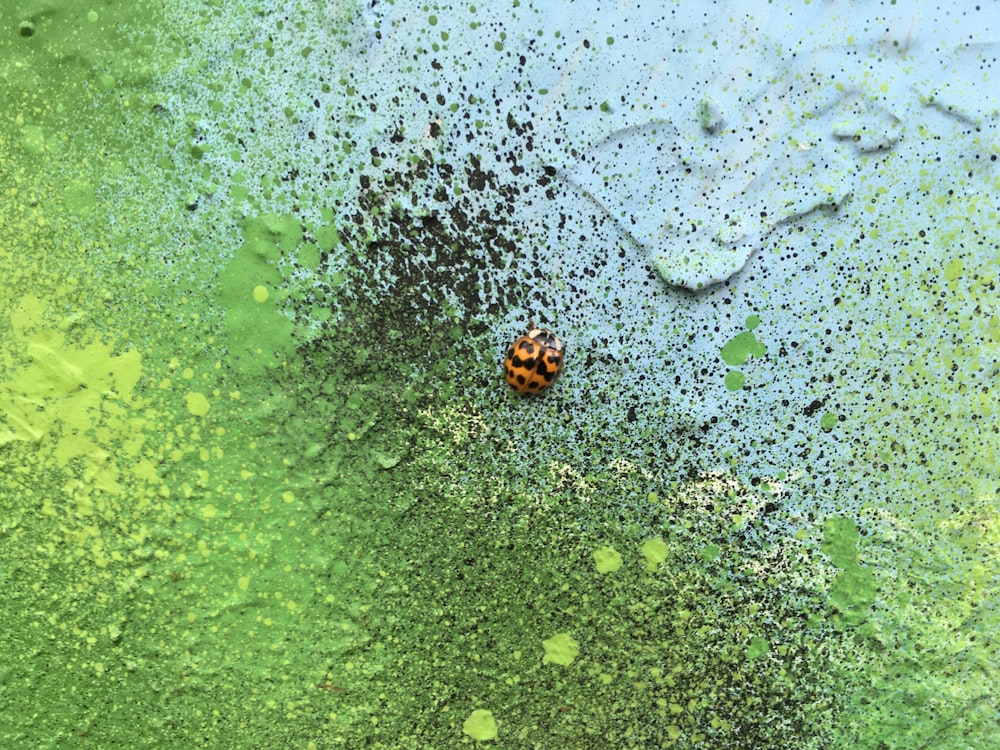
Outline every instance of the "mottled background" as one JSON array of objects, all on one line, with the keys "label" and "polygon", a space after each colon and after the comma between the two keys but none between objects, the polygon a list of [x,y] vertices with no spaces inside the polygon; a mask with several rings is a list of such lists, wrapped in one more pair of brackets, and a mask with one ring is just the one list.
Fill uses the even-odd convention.
[{"label": "mottled background", "polygon": [[[996,691],[1000,530],[997,402],[1000,236],[998,49],[992,3],[520,2],[494,4],[288,0],[4,0],[0,15],[0,738],[3,748],[620,748],[995,748],[1000,729]],[[533,322],[554,329],[568,347],[563,375],[544,396],[521,399],[503,383],[499,363],[506,345]]]}]

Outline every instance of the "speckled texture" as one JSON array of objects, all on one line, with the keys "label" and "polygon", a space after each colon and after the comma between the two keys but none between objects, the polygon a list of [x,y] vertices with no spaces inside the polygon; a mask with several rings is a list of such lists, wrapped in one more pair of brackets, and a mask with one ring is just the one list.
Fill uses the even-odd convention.
[{"label": "speckled texture", "polygon": [[[920,3],[512,4],[323,3],[18,0],[0,36],[0,477],[0,687],[2,747],[599,748],[993,748],[997,734],[998,455],[997,166],[996,30],[986,6]],[[544,395],[519,399],[502,380],[504,348],[532,323],[553,330],[567,346],[563,372]]]}]

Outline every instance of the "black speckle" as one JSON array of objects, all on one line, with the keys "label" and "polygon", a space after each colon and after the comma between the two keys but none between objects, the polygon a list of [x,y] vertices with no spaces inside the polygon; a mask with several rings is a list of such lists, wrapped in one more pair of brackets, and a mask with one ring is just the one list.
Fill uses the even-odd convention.
[{"label": "black speckle", "polygon": [[812,416],[820,409],[825,405],[826,401],[824,400],[817,399],[813,401],[803,409],[803,414],[808,417]]}]

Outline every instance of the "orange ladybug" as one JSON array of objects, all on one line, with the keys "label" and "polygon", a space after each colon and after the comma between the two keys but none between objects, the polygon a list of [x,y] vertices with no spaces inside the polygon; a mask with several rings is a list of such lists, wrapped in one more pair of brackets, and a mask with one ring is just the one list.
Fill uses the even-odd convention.
[{"label": "orange ladybug", "polygon": [[537,393],[551,385],[561,369],[563,358],[563,344],[551,330],[534,328],[533,324],[530,330],[507,347],[504,365],[505,377],[508,383],[520,394]]}]

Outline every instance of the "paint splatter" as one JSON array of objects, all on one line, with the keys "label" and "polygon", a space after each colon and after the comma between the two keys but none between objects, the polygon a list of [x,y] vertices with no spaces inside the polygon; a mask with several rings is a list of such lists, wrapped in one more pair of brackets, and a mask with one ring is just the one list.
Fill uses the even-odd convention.
[{"label": "paint splatter", "polygon": [[[620,747],[986,747],[996,732],[993,594],[998,590],[995,279],[997,152],[989,22],[982,10],[929,9],[917,20],[894,8],[878,18],[800,3],[766,16],[725,7],[608,9],[598,1],[575,4],[572,17],[539,5],[297,3],[250,8],[144,1],[113,6],[54,0],[42,11],[25,5],[0,38],[6,85],[0,141],[5,187],[0,196],[0,530],[5,542],[3,683],[12,687],[5,744],[224,745],[423,747],[514,737],[523,746],[586,748],[594,735]],[[501,347],[532,320],[555,328],[573,353],[558,393],[531,405],[498,398]]]}]

